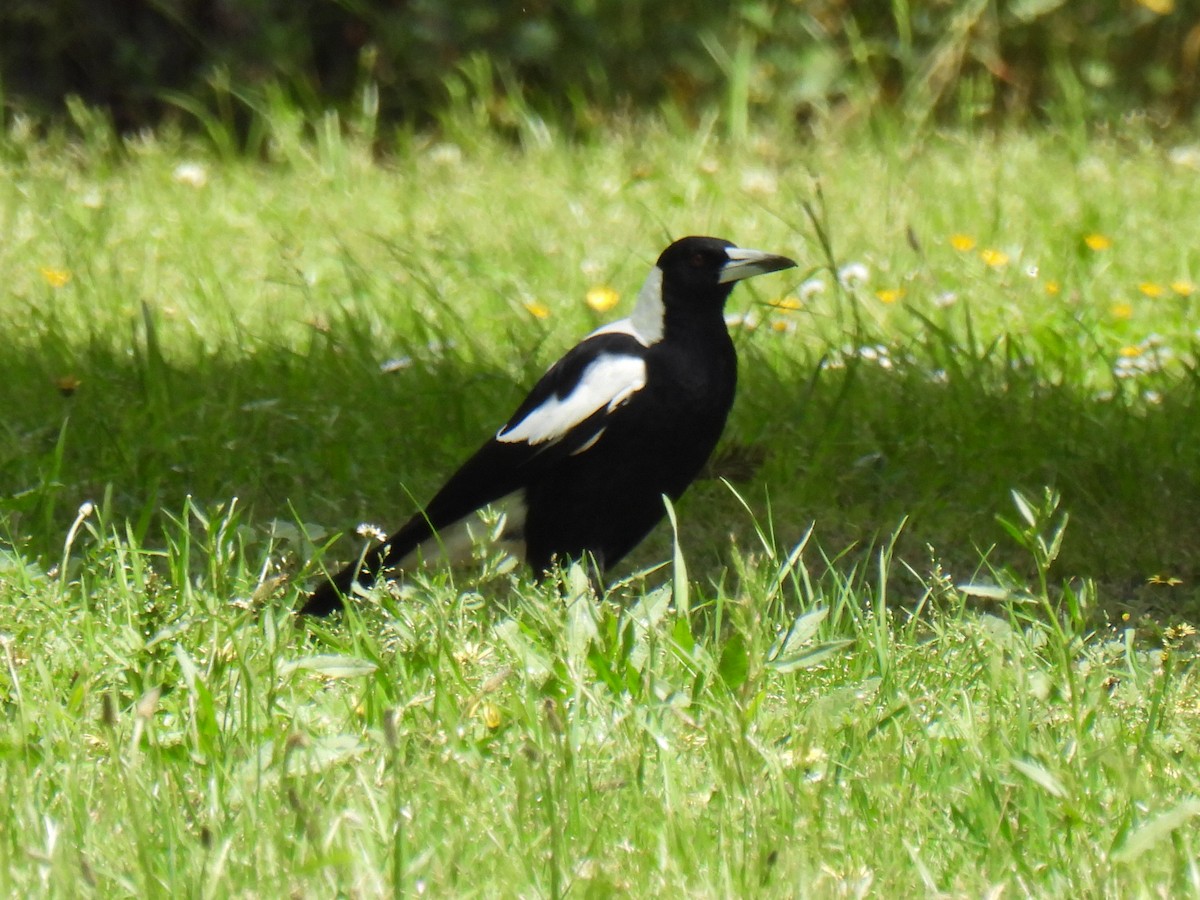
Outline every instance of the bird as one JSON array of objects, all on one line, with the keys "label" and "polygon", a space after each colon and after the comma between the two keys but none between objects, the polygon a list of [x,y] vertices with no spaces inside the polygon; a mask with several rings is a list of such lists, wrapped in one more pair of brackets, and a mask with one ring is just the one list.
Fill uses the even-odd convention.
[{"label": "bird", "polygon": [[342,608],[357,584],[367,589],[383,573],[438,556],[460,540],[474,513],[490,505],[505,510],[499,543],[523,559],[540,580],[558,563],[589,558],[601,575],[638,545],[666,515],[665,497],[677,501],[704,467],[720,437],[733,404],[737,378],[737,355],[725,321],[724,306],[737,281],[797,266],[790,257],[741,247],[719,237],[689,236],[676,240],[663,250],[644,281],[630,316],[595,329],[547,370],[505,424],[458,469],[428,503],[396,531],[317,587],[300,607],[300,615],[326,616]]}]

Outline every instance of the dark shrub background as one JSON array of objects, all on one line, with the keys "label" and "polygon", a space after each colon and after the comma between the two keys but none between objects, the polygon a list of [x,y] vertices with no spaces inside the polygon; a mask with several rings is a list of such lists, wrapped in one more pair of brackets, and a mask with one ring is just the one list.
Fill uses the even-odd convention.
[{"label": "dark shrub background", "polygon": [[958,119],[1041,116],[1060,108],[1092,119],[1139,107],[1175,120],[1194,113],[1200,38],[1200,11],[1192,0],[1007,0],[855,2],[848,0],[788,0],[721,5],[667,0],[533,0],[523,3],[456,0],[8,0],[0,6],[0,76],[5,107],[41,118],[60,116],[68,95],[108,111],[119,130],[158,125],[165,117],[230,101],[248,107],[267,84],[282,88],[295,104],[313,111],[355,104],[368,83],[378,90],[378,113],[384,122],[426,125],[453,102],[455,82],[470,88],[521,99],[522,108],[570,126],[604,115],[669,103],[687,112],[718,101],[800,119],[844,108],[900,107],[906,114]]}]

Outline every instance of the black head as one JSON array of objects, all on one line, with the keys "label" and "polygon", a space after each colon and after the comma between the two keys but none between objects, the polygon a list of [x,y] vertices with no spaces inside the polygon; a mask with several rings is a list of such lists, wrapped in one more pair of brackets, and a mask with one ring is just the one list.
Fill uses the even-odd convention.
[{"label": "black head", "polygon": [[795,266],[795,262],[787,257],[737,247],[730,242],[719,238],[692,236],[677,240],[664,250],[651,270],[638,296],[638,302],[628,322],[628,329],[639,341],[648,346],[662,339],[667,331],[684,327],[689,323],[708,323],[704,326],[724,329],[722,310],[735,282],[742,279]]},{"label": "black head", "polygon": [[663,274],[664,294],[672,294],[681,299],[688,296],[696,298],[710,296],[723,303],[730,293],[735,282],[747,278],[796,266],[790,258],[761,251],[739,248],[727,240],[712,237],[690,236],[675,241],[663,251],[656,264]]}]

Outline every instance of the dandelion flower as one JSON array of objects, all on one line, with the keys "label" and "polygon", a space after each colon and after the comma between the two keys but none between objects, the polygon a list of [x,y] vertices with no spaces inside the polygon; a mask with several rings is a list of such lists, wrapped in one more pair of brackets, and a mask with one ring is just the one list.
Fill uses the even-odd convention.
[{"label": "dandelion flower", "polygon": [[903,289],[893,289],[883,289],[876,291],[876,296],[883,304],[892,304],[904,296]]},{"label": "dandelion flower", "polygon": [[380,372],[384,374],[391,374],[409,369],[413,364],[413,358],[407,354],[403,356],[389,358],[380,364]]},{"label": "dandelion flower", "polygon": [[542,320],[547,319],[550,315],[550,311],[548,307],[543,304],[536,301],[528,301],[523,304],[527,312],[535,318]]},{"label": "dandelion flower", "polygon": [[1171,163],[1180,166],[1200,170],[1200,146],[1194,145],[1182,146],[1173,148],[1169,151],[1168,158]]},{"label": "dandelion flower", "polygon": [[786,296],[770,301],[770,305],[775,308],[784,311],[795,311],[801,309],[803,305],[800,299],[790,296]]},{"label": "dandelion flower", "polygon": [[748,331],[753,331],[759,326],[759,319],[752,313],[745,314],[730,314],[725,316],[725,323],[728,328],[739,328]]},{"label": "dandelion flower", "polygon": [[580,264],[580,269],[581,273],[590,279],[597,277],[604,269],[602,262],[596,259],[588,257],[582,260]]},{"label": "dandelion flower", "polygon": [[449,142],[443,142],[433,145],[428,152],[428,159],[436,165],[450,167],[459,165],[463,159],[463,153],[459,145]]},{"label": "dandelion flower", "polygon": [[1144,295],[1150,298],[1157,298],[1162,296],[1165,292],[1164,288],[1159,284],[1152,282],[1143,282],[1138,285],[1138,290]]},{"label": "dandelion flower", "polygon": [[1149,370],[1140,358],[1123,357],[1119,357],[1116,362],[1113,368],[1113,376],[1119,379],[1131,379],[1143,374]]},{"label": "dandelion flower", "polygon": [[1131,318],[1133,313],[1133,308],[1130,303],[1121,301],[1113,304],[1110,308],[1110,313],[1112,317],[1121,320],[1127,320]]},{"label": "dandelion flower", "polygon": [[838,271],[838,281],[845,287],[850,288],[857,284],[864,283],[869,280],[870,274],[868,267],[862,263],[854,262],[841,267]]},{"label": "dandelion flower", "polygon": [[1084,241],[1085,245],[1090,249],[1097,252],[1108,250],[1112,247],[1112,240],[1108,237],[1104,235],[1096,233],[1092,233],[1085,236]]},{"label": "dandelion flower", "polygon": [[1182,297],[1189,296],[1196,291],[1196,287],[1190,280],[1182,279],[1171,282],[1170,289],[1176,294]]},{"label": "dandelion flower", "polygon": [[1061,284],[1056,280],[1050,280],[1045,283],[1044,289],[1046,293],[1051,296],[1057,296],[1061,291]]},{"label": "dandelion flower", "polygon": [[796,322],[780,318],[772,320],[770,327],[775,333],[789,333],[795,331],[796,327]]},{"label": "dandelion flower", "polygon": [[182,162],[173,170],[173,179],[177,182],[198,189],[206,185],[208,178],[208,170],[203,164],[192,162]]},{"label": "dandelion flower", "polygon": [[979,255],[983,262],[990,267],[997,268],[1005,266],[1009,261],[1010,257],[1004,252],[996,249],[986,248],[980,251]]},{"label": "dandelion flower", "polygon": [[953,249],[960,252],[969,252],[975,248],[976,242],[974,238],[968,235],[959,233],[953,235],[949,238],[949,242]]},{"label": "dandelion flower", "polygon": [[387,538],[387,533],[377,525],[370,523],[360,523],[356,529],[356,534],[362,537],[370,538],[377,541],[385,541]]},{"label": "dandelion flower", "polygon": [[604,313],[615,307],[619,300],[619,293],[607,285],[591,288],[587,293],[586,298],[587,305],[596,312]]},{"label": "dandelion flower", "polygon": [[50,267],[42,267],[39,272],[47,284],[53,288],[60,288],[66,285],[72,278],[71,272],[67,270]]},{"label": "dandelion flower", "polygon": [[882,344],[877,344],[873,345],[865,345],[857,349],[856,355],[861,359],[868,362],[872,362],[885,369],[892,369],[893,363],[888,348]]},{"label": "dandelion flower", "polygon": [[773,196],[777,191],[777,180],[771,172],[763,169],[752,169],[743,173],[741,179],[741,187],[747,193],[755,196],[764,197]]},{"label": "dandelion flower", "polygon": [[815,296],[822,294],[826,289],[826,285],[823,279],[814,277],[807,279],[799,286],[798,291],[799,297],[801,301],[806,301]]}]

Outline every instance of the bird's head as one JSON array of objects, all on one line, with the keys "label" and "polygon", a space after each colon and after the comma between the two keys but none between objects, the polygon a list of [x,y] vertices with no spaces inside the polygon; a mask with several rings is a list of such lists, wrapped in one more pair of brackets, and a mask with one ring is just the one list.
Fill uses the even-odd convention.
[{"label": "bird's head", "polygon": [[676,316],[719,315],[736,282],[750,277],[795,267],[796,261],[782,255],[738,247],[729,241],[714,237],[690,236],[675,241],[662,252],[641,290],[633,319],[638,331],[654,340],[661,337],[666,320]]},{"label": "bird's head", "polygon": [[656,265],[664,274],[664,279],[682,290],[700,291],[717,289],[727,296],[735,281],[796,266],[795,261],[783,256],[762,251],[736,247],[732,242],[720,238],[691,236],[676,240],[661,253]]}]

